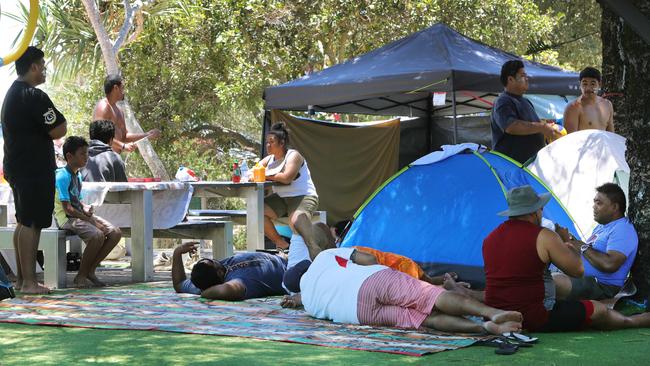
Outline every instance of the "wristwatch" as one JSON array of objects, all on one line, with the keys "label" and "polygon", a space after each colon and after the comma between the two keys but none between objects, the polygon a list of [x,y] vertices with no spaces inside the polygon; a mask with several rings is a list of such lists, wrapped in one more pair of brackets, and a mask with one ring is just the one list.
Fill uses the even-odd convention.
[{"label": "wristwatch", "polygon": [[583,244],[580,248],[580,252],[583,253],[588,249],[592,247],[591,246],[587,244]]}]

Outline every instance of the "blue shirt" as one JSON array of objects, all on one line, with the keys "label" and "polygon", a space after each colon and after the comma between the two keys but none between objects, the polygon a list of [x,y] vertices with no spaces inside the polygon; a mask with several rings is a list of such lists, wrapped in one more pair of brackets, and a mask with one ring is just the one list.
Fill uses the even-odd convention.
[{"label": "blue shirt", "polygon": [[625,217],[624,217],[604,225],[597,225],[586,243],[592,245],[594,249],[604,253],[610,250],[614,250],[624,254],[627,258],[623,265],[615,273],[608,273],[602,272],[593,267],[583,255],[584,272],[584,276],[590,276],[595,277],[603,284],[622,287],[633,263],[636,255],[638,244],[638,237],[635,229],[632,223]]},{"label": "blue shirt", "polygon": [[81,173],[74,174],[68,166],[56,169],[56,178],[55,185],[56,189],[54,207],[54,215],[58,226],[61,227],[67,222],[68,218],[64,210],[61,202],[68,202],[76,209],[83,212],[83,207],[81,203],[82,196],[81,193],[82,184]]},{"label": "blue shirt", "polygon": [[539,122],[540,120],[534,109],[532,103],[524,97],[504,92],[499,95],[493,106],[491,117],[492,145],[493,150],[500,152],[518,161],[523,164],[545,146],[544,135],[540,133],[529,135],[512,135],[505,132],[508,127],[516,120],[532,122]]},{"label": "blue shirt", "polygon": [[[219,260],[219,261],[226,269],[225,282],[236,280],[244,284],[245,288],[244,299],[257,298],[287,294],[282,286],[282,280],[286,270],[287,262],[285,259],[273,254],[253,252],[255,253],[241,253]],[[201,290],[194,285],[188,278],[181,285],[181,292],[201,295]]]}]

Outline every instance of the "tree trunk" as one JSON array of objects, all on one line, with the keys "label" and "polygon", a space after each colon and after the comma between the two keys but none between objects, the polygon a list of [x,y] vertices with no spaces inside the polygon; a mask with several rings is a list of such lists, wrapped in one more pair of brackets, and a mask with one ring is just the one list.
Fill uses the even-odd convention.
[{"label": "tree trunk", "polygon": [[[615,130],[627,139],[626,159],[631,169],[628,216],[635,225],[639,238],[639,252],[631,273],[639,292],[639,298],[647,298],[650,293],[650,149],[647,145],[650,140],[650,46],[627,25],[625,21],[603,4],[601,31],[603,47],[603,86],[606,91],[613,94],[612,98],[615,114]],[[643,0],[631,0],[630,3],[636,7],[645,17],[650,18],[650,2]]]},{"label": "tree trunk", "polygon": [[[92,26],[96,34],[102,52],[103,60],[105,64],[107,74],[120,74],[117,56],[109,37],[101,21],[99,12],[97,8],[94,0],[82,0],[83,4]],[[137,144],[140,152],[154,177],[159,177],[163,180],[169,180],[170,177],[148,139],[142,139]],[[138,133],[144,132],[136,118],[127,100],[120,103],[125,115],[126,128],[129,132]]]}]

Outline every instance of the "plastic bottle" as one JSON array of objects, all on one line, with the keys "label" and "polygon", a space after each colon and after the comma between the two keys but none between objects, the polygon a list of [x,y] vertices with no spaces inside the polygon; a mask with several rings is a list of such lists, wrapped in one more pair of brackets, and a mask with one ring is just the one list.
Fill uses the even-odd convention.
[{"label": "plastic bottle", "polygon": [[240,168],[241,174],[241,182],[248,182],[249,180],[249,168],[248,168],[246,160],[244,159],[241,164]]},{"label": "plastic bottle", "polygon": [[234,163],[233,165],[232,182],[235,183],[239,183],[241,180],[241,171],[237,163]]}]

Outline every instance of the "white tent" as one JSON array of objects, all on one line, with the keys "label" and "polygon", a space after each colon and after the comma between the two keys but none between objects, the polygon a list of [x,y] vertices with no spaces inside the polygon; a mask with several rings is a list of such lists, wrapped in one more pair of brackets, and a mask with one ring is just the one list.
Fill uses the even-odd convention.
[{"label": "white tent", "polygon": [[623,189],[627,198],[629,175],[630,169],[625,159],[625,138],[614,133],[596,130],[585,130],[572,133],[555,141],[539,151],[535,160],[527,167],[535,174],[552,190],[567,209],[578,226],[584,239],[590,235],[596,224],[593,218],[593,201],[596,187],[608,182],[618,183]]}]

